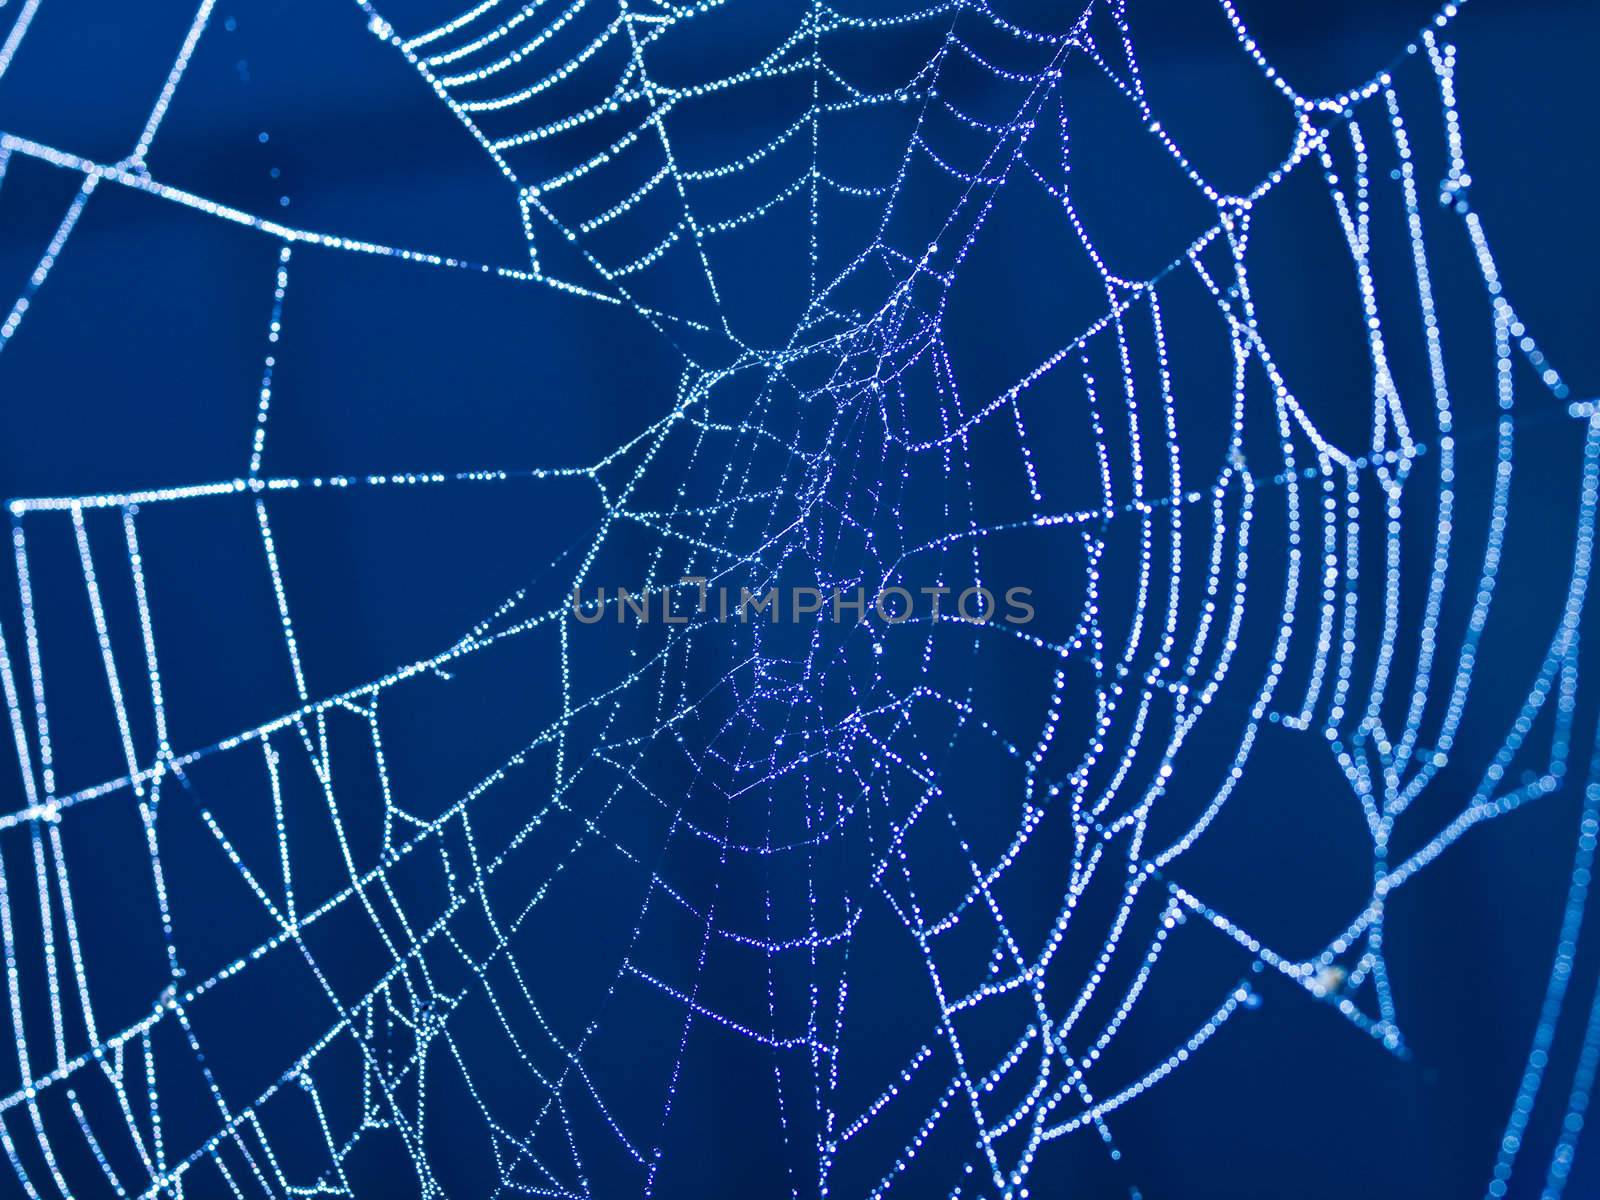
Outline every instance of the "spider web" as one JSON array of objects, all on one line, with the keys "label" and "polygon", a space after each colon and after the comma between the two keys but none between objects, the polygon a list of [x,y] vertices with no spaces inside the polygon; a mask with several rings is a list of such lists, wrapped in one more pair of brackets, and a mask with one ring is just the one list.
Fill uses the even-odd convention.
[{"label": "spider web", "polygon": [[[57,167],[76,188],[0,330],[4,373],[86,209],[122,188],[276,243],[254,421],[240,413],[237,477],[10,501],[17,591],[0,658],[22,795],[0,823],[0,922],[17,1059],[0,1086],[0,1137],[22,1195],[709,1195],[731,1137],[757,1146],[744,1194],[1029,1196],[1093,1178],[1139,1194],[1119,1125],[1279,1004],[1327,1010],[1340,1037],[1406,1063],[1411,1032],[1389,912],[1479,827],[1566,795],[1579,828],[1547,861],[1563,888],[1554,963],[1487,1188],[1564,1191],[1600,1055],[1600,1000],[1566,1017],[1600,814],[1579,656],[1600,476],[1600,428],[1514,309],[1472,195],[1448,5],[1383,69],[1337,95],[1302,94],[1224,0],[1219,23],[1283,140],[1250,179],[1222,185],[1147,86],[1126,2],[1022,14],[999,4],[773,6],[496,0],[428,18],[360,0],[351,18],[406,65],[492,161],[519,216],[528,259],[500,266],[301,227],[161,182],[157,136],[215,16],[204,0],[128,157],[107,163],[9,131],[0,136],[0,182],[23,161]],[[563,305],[636,314],[678,364],[636,425],[621,397],[612,448],[584,463],[338,474],[274,474],[275,375],[294,352],[297,269],[318,253],[547,291]],[[532,491],[557,540],[539,562],[506,541],[525,585],[468,599],[482,619],[354,686],[320,690],[283,505]],[[276,683],[226,682],[291,702],[209,740],[169,713],[162,677],[190,634],[159,596],[199,566],[142,542],[164,513],[223,509],[271,588],[271,625],[235,634],[272,644]],[[1032,586],[1036,621],[974,625],[947,611],[888,621],[719,622],[689,603],[684,624],[575,624],[569,600],[603,589],[682,597],[685,576],[734,589]],[[1246,899],[1229,878],[1262,869],[1229,816],[1265,788],[1282,798],[1284,752],[1354,821],[1343,876],[1315,881],[1338,918],[1309,931]],[[1342,314],[1310,362],[1284,342],[1276,205],[1332,238],[1305,266]],[[490,769],[443,795],[416,755],[443,756],[464,689],[498,686],[521,698]],[[1182,194],[1155,222],[1136,206],[1122,238],[1098,125]],[[116,775],[65,787],[77,740],[51,733],[74,708],[117,743]],[[995,326],[996,297],[1035,270],[1051,302]],[[107,948],[102,908],[142,924],[137,968]],[[1561,499],[1514,505],[1513,464],[1531,458]],[[39,0],[10,12],[0,75],[25,53]],[[1547,542],[1535,565],[1513,545],[1516,529]],[[1521,1147],[1548,1108],[1537,1162]],[[64,669],[91,649],[98,680]]]}]

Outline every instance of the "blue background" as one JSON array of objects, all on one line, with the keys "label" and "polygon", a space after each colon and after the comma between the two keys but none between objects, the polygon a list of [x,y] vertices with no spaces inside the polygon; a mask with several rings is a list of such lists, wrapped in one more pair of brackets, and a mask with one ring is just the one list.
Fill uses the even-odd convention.
[{"label": "blue background", "polygon": [[[1234,982],[1250,977],[1262,1000],[1160,1085],[1109,1117],[1121,1158],[1083,1132],[1043,1148],[1033,1195],[1170,1197],[1466,1196],[1482,1192],[1522,1072],[1566,897],[1580,797],[1571,785],[1465,839],[1393,901],[1386,948],[1410,1055],[1396,1057],[1205,929],[1180,930],[1098,1086],[1136,1077],[1182,1042]],[[264,471],[281,477],[589,464],[670,408],[686,354],[712,362],[729,349],[536,284],[300,245],[293,251]],[[0,487],[8,497],[80,495],[235,478],[247,464],[279,246],[275,238],[106,182],[0,361]],[[520,268],[528,257],[510,186],[353,4],[220,5],[149,156],[154,179],[291,225]],[[503,903],[514,913],[576,838],[580,845],[512,952],[550,1024],[572,1038],[604,1004],[591,1070],[616,1119],[664,1149],[657,1196],[814,1195],[809,1067],[793,1071],[788,1144],[770,1107],[772,1051],[695,1028],[660,1132],[684,1009],[616,972],[653,870],[700,906],[716,863],[704,844],[664,846],[663,814],[634,796],[606,809],[606,838],[636,852],[631,869],[577,825],[606,801],[612,783],[575,786],[545,839],[509,840],[549,795],[553,766],[543,755],[482,803],[475,833],[492,851],[519,844]],[[521,587],[556,599],[599,523],[593,491],[581,482],[517,478],[495,483],[286,492],[268,498],[311,697],[329,696],[443,648]],[[1452,26],[1473,190],[1517,310],[1579,390],[1592,378],[1596,171],[1592,151],[1593,6],[1480,2]],[[139,517],[175,750],[201,748],[296,706],[251,503],[244,497],[144,506]],[[1268,727],[1238,799],[1176,871],[1183,884],[1269,943],[1310,955],[1363,904],[1370,859],[1356,804],[1320,743]],[[132,146],[193,15],[185,6],[45,2],[0,90],[0,129],[108,164]],[[388,767],[402,804],[425,817],[444,809],[560,713],[557,647],[527,638],[400,688],[382,706]],[[1580,441],[1561,405],[1533,390],[1518,425],[1511,545],[1462,746],[1496,743],[1525,693],[1569,570]],[[1269,341],[1329,435],[1355,441],[1371,389],[1350,282],[1320,184],[1303,177],[1263,206],[1251,261]],[[1058,214],[1022,201],[993,215],[944,328],[973,394],[991,395],[1104,303],[1074,272]],[[1240,184],[1283,153],[1285,123],[1209,5],[1139,3],[1129,18],[1152,101],[1190,153]],[[270,806],[256,749],[208,756],[162,798],[163,856],[189,975],[202,977],[272,932],[196,815],[210,810],[271,865]],[[62,822],[102,1034],[147,1014],[168,979],[139,821],[125,793],[84,802]],[[62,795],[125,773],[66,515],[26,516]],[[1085,83],[1073,103],[1078,205],[1108,257],[1148,275],[1212,219],[1187,193],[1155,183],[1150,141],[1108,90]],[[1269,59],[1311,94],[1350,84],[1395,58],[1432,10],[1408,3],[1257,5],[1242,6]],[[331,1022],[311,982],[266,959],[194,1024],[229,1098],[256,1094]],[[927,975],[902,929],[872,902],[850,942],[849,1062],[868,1101],[927,1033]],[[1434,283],[1454,320],[1464,564],[1481,548],[1493,426],[1487,307],[1458,233],[1442,233]],[[0,295],[18,295],[82,177],[15,154],[0,190]],[[931,676],[1019,743],[1037,724],[1050,673],[988,650],[949,652]],[[443,1055],[430,1080],[428,1153],[447,1196],[492,1195],[495,1172],[485,1124]],[[1187,335],[1181,295],[1169,308],[1184,452],[1205,479],[1225,439],[1228,378],[1211,334]],[[750,341],[782,339],[804,220],[779,214],[725,276]],[[912,745],[948,749],[942,778],[978,842],[1013,819],[985,803],[1017,783],[933,715]],[[760,923],[764,894],[789,898],[807,871],[849,892],[869,836],[847,821],[837,859],[729,876],[714,901],[731,923]],[[771,785],[763,818],[730,806],[668,753],[639,766],[649,788],[682,794],[696,819],[790,826],[805,784]],[[483,1014],[457,1023],[484,1098],[530,1120],[541,1095],[500,1059]],[[393,1130],[373,1130],[345,1164],[359,1195],[419,1195],[410,1156]],[[1586,1005],[1572,1002],[1514,1196],[1544,1172]],[[1042,541],[996,549],[1000,570],[1046,595],[1077,593],[1082,564]],[[213,1132],[217,1116],[199,1076],[173,1067],[161,1115],[178,1155]],[[632,960],[665,979],[699,954],[700,930],[655,904]],[[1042,832],[1016,909],[1019,928],[1053,920],[1065,847]],[[712,958],[701,975],[712,1008],[765,1015],[765,970]],[[970,1153],[970,1123],[929,1145],[902,1185],[913,1196],[945,1195]],[[383,959],[368,933],[330,921],[316,950],[356,990]],[[612,678],[656,636],[603,627],[574,653],[578,678]],[[383,802],[370,768],[351,768],[340,797],[359,857],[373,854]],[[1425,63],[1398,68],[1427,181],[1443,176]],[[910,1134],[886,1120],[881,1142],[836,1167],[832,1195],[862,1194]],[[320,1137],[305,1115],[263,1117],[286,1172],[317,1170]],[[1413,816],[1420,834],[1447,822],[1477,780],[1466,763],[1441,777]],[[741,148],[775,119],[759,102],[723,108],[701,143]],[[47,1113],[67,1175],[96,1196],[92,1163],[57,1095]],[[87,516],[107,592],[129,587],[115,511]],[[789,20],[757,4],[717,27],[730,61]],[[342,873],[336,846],[309,836],[294,847],[307,898]],[[1079,471],[1070,429],[1040,421],[1036,455],[1046,481]],[[642,1172],[599,1151],[589,1157],[593,1195],[634,1195]],[[989,497],[1018,487],[1014,462],[979,446],[971,479]],[[928,888],[966,887],[968,866],[947,848],[918,850]],[[127,680],[141,678],[135,609],[120,601],[109,614]],[[710,687],[750,648],[733,636],[682,670]],[[343,710],[328,718],[335,760],[364,761],[362,722]],[[23,827],[0,833],[14,893],[32,878],[32,840]],[[14,574],[0,571],[0,622],[15,662],[24,643]],[[880,149],[852,133],[836,146],[838,172],[870,174]],[[806,971],[779,975],[780,1024],[804,1021]],[[768,734],[787,720],[783,689],[738,702]],[[926,51],[890,32],[869,52],[888,75]],[[650,545],[623,540],[598,570],[631,583]],[[23,1109],[3,1117],[31,1174],[44,1170]],[[696,748],[716,743],[726,698],[685,727]],[[422,912],[442,882],[419,869],[396,885]],[[49,1010],[37,989],[25,995],[25,1027],[46,1048]],[[1600,1195],[1600,1166],[1580,1152],[1570,1196]],[[1572,995],[1590,996],[1600,965],[1585,936]],[[767,422],[813,437],[826,414],[797,409]],[[1582,691],[1573,776],[1594,730],[1593,696]],[[1282,552],[1282,516],[1262,516],[1256,553]],[[755,399],[728,388],[710,411],[735,420]],[[224,1195],[219,1175],[197,1170],[187,1195]],[[118,1123],[107,1095],[84,1090],[92,1119]],[[653,480],[710,487],[671,460]],[[37,939],[38,916],[17,899],[19,940]],[[444,16],[383,11],[405,33]],[[1125,577],[1107,580],[1107,608],[1131,605]],[[810,784],[824,797],[845,785],[819,765]],[[26,803],[10,771],[0,778],[7,811]],[[1101,942],[1092,935],[1069,951],[1079,973]],[[612,735],[649,727],[631,702]],[[130,1180],[140,1173],[126,1146],[106,1150]],[[1016,1032],[971,1031],[986,1053]],[[550,270],[594,287],[575,258]],[[867,225],[840,214],[840,247]],[[321,804],[306,775],[290,803]],[[149,713],[139,711],[135,739],[153,748]]]}]

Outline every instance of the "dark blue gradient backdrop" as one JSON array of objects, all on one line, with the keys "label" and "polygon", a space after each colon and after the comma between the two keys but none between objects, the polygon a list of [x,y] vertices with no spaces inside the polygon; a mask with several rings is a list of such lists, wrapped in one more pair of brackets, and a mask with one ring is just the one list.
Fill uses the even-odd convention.
[{"label": "dark blue gradient backdrop", "polygon": [[[1556,698],[1528,716],[1584,541],[1585,400],[1595,397],[1594,6],[1473,0],[1446,27],[1475,214],[1521,326],[1562,373],[1560,397],[1517,346],[1508,511],[1494,511],[1505,427],[1492,300],[1464,218],[1438,202],[1450,169],[1439,80],[1418,37],[1435,10],[1415,3],[1240,4],[1260,54],[1302,96],[1330,96],[1390,68],[1414,163],[1454,422],[1440,430],[1386,98],[1312,111],[1350,204],[1371,204],[1370,257],[1411,458],[1397,537],[1373,468],[1327,465],[1308,430],[1357,458],[1374,448],[1374,366],[1356,266],[1315,151],[1252,207],[1249,318],[1306,421],[1289,419],[1257,357],[1238,384],[1225,308],[1244,320],[1225,236],[1185,253],[1218,219],[1129,98],[1128,45],[1158,124],[1220,191],[1247,193],[1292,154],[1297,118],[1211,2],[1093,4],[1070,54],[1049,49],[1080,20],[1063,5],[715,4],[657,37],[669,5],[608,6],[506,3],[412,53],[439,56],[506,21],[529,51],[498,85],[431,85],[358,3],[220,0],[139,163],[128,161],[195,18],[189,5],[8,0],[0,28],[31,20],[1,75],[0,316],[28,300],[0,348],[0,484],[22,549],[0,577],[14,739],[0,753],[0,859],[13,1055],[0,1053],[1,1196],[720,1197],[1465,1197],[1485,1194],[1524,1080],[1571,905],[1597,711],[1588,642],[1561,651]],[[956,583],[1034,589],[1028,636],[955,624],[576,625],[563,614],[573,590],[669,583],[685,572],[737,588]],[[1441,646],[1417,736],[1437,737],[1492,544],[1496,587],[1451,754],[1392,829],[1384,868],[1340,752],[1382,763],[1383,737],[1350,734],[1389,644],[1388,736],[1400,738],[1430,621]],[[1537,1197],[1560,1146],[1600,965],[1591,920],[1560,962],[1567,984],[1506,1194]],[[557,137],[489,152],[448,103],[536,87],[526,106],[475,118],[494,142],[637,89],[625,39],[645,37],[653,84],[674,92],[669,170],[637,97]],[[1541,793],[1459,836],[1387,899],[1380,940],[1317,960],[1372,901],[1375,875],[1410,861],[1475,800],[1496,753],[1525,716],[1526,740],[1485,796]],[[1183,709],[1171,687],[1212,603],[1197,691],[1229,637],[1227,676],[1161,776]],[[1129,875],[1203,821],[1249,730],[1249,761],[1214,820],[1128,899]],[[406,0],[375,10],[402,41],[452,18],[449,6]],[[1444,487],[1453,489],[1448,586],[1429,609]],[[1566,1195],[1600,1196],[1596,1148],[1580,1144]],[[1339,577],[1331,646],[1318,647],[1326,567]],[[102,174],[57,255],[48,253],[89,172]],[[1328,717],[1348,633],[1352,713]],[[1351,122],[1370,147],[1370,188],[1358,198]],[[1309,729],[1284,722],[1325,667]],[[436,82],[493,55],[428,66]]]}]

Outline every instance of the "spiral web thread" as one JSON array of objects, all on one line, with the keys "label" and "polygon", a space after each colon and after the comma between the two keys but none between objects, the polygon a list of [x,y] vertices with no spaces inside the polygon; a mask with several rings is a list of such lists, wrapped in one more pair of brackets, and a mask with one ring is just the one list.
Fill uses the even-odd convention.
[{"label": "spiral web thread", "polygon": [[[0,1140],[25,1195],[357,1195],[351,1156],[381,1136],[424,1196],[461,1194],[458,1159],[490,1164],[491,1196],[652,1194],[680,1153],[673,1111],[706,1029],[758,1051],[776,1085],[752,1103],[782,1132],[781,1179],[790,1194],[1053,1195],[1061,1139],[1095,1137],[1118,1159],[1117,1116],[1248,1018],[1272,975],[1397,1056],[1406,1054],[1406,1014],[1384,952],[1386,906],[1470,831],[1563,789],[1578,745],[1579,646],[1600,478],[1599,428],[1517,317],[1471,199],[1446,7],[1390,67],[1338,96],[1305,97],[1270,63],[1228,0],[1220,4],[1240,54],[1293,122],[1289,152],[1244,193],[1219,191],[1190,159],[1147,96],[1125,3],[1097,1],[1052,33],[965,0],[884,17],[813,3],[753,65],[693,84],[661,82],[656,59],[721,5],[485,2],[434,27],[403,31],[367,0],[352,17],[410,65],[500,169],[521,212],[529,263],[497,267],[290,226],[163,184],[146,160],[213,14],[205,0],[130,157],[111,165],[5,132],[0,163],[36,158],[83,180],[0,333],[0,352],[19,337],[97,189],[132,188],[281,243],[256,419],[235,480],[10,501],[22,638],[0,639],[0,667],[25,802],[0,819],[0,918],[18,1063],[0,1103]],[[681,350],[684,371],[660,415],[596,463],[575,467],[308,477],[270,474],[274,364],[293,349],[294,256],[324,252],[397,258],[413,269],[477,272],[636,312]],[[557,479],[594,487],[601,517],[577,546],[442,650],[335,696],[310,689],[270,514],[280,491],[539,487]],[[1186,858],[1219,823],[1273,726],[1335,764],[1364,818],[1372,866],[1367,901],[1310,953],[1271,945],[1184,885]],[[250,506],[298,705],[209,746],[168,725],[160,666],[169,636],[146,578],[195,568],[142,555],[140,517],[160,505]],[[758,621],[642,630],[625,662],[603,661],[566,614],[570,595],[617,581],[660,595],[684,575],[765,587],[799,564],[825,589],[934,581],[953,590],[999,578],[990,555],[1006,546],[1072,563],[1080,590],[1032,627],[970,626],[952,616],[815,628],[795,643]],[[950,296],[1002,195],[1041,195],[1097,281],[1104,311],[996,393],[965,390],[942,326]],[[1249,263],[1256,217],[1303,175],[1317,176],[1362,313],[1371,388],[1360,438],[1330,435],[1263,333]],[[387,769],[384,712],[394,695],[533,638],[555,647],[557,714],[464,795],[424,800]],[[1517,418],[1555,414],[1581,448],[1553,620],[1535,638],[1498,744],[1459,744],[1502,591]],[[1075,203],[1068,80],[1085,74],[1107,85],[1215,218],[1150,278],[1119,277]],[[1600,816],[1600,783],[1589,773],[1555,963],[1488,1194],[1505,1194],[1515,1167],[1562,1194],[1600,1055],[1598,1004],[1570,1079],[1545,1078],[1572,971]],[[75,792],[58,789],[49,714],[82,698],[49,688],[52,647],[37,616],[62,599],[35,586],[29,558],[44,537],[75,545],[127,772]],[[147,858],[169,983],[124,1024],[120,977],[86,955],[67,830],[93,839],[107,811],[134,809],[143,835],[113,851]],[[546,1018],[551,965],[518,953],[525,926],[563,919],[563,879],[598,860],[634,908],[595,1009],[574,1029]],[[806,296],[787,339],[759,345],[718,290],[720,243],[804,213]],[[204,917],[168,891],[172,810],[198,818],[270,933],[242,923],[227,961],[199,972],[185,961],[183,926]],[[307,972],[293,999],[317,1026],[258,1086],[237,1084],[210,1026],[279,958]],[[883,978],[920,1043],[893,1070],[853,1070],[850,997],[884,967],[849,955],[863,922],[885,917],[924,969]],[[692,160],[676,147],[677,122],[779,80],[811,97],[777,135],[728,161]],[[1196,287],[1232,373],[1232,396],[1205,418],[1168,352],[1172,292]],[[623,1001],[672,1015],[670,1070],[622,1098],[589,1068],[601,1045],[633,1036]],[[1183,1029],[1140,1027],[1141,1001],[1183,938],[1231,973]],[[839,179],[824,163],[835,120],[883,110],[904,121],[880,179]],[[908,45],[932,29],[931,50],[889,91],[863,90],[830,55],[845,37]],[[1019,654],[1050,681],[1029,728],[987,711],[971,672]],[[235,801],[201,787],[206,765],[225,758],[255,774],[276,832],[271,855],[240,849]],[[379,939],[379,969],[352,987],[314,933],[345,918]],[[1466,253],[1485,319],[1452,328],[1434,299],[1436,261]],[[301,867],[296,787],[314,795],[339,844],[332,871]],[[1033,433],[1065,407],[1093,434],[1090,470],[1058,462]],[[1396,832],[1448,769],[1466,798],[1421,835]],[[1549,1163],[1518,1159],[1537,1102],[1566,1110]],[[742,951],[753,1009],[716,999],[707,966]],[[1001,801],[946,783],[961,755],[993,758]],[[650,946],[668,917],[695,930],[670,979]],[[758,910],[721,894],[742,859],[770,888]],[[20,54],[39,1],[12,12],[0,73]],[[173,1133],[162,1114],[187,1103],[205,1113],[203,1137]],[[654,842],[613,816],[632,801],[659,812]],[[974,477],[1000,444],[1016,497]],[[1424,548],[1420,607],[1406,601],[1405,549]],[[522,1085],[518,1104],[477,1081],[509,1063]],[[115,644],[111,607],[132,605],[140,644]],[[350,802],[343,779],[375,770],[378,803]],[[421,861],[443,873],[437,896],[403,882]],[[501,896],[535,843],[544,874]],[[460,1080],[445,1136],[437,1096],[441,1073]],[[774,916],[776,890],[801,893],[798,925]],[[685,843],[710,854],[694,879],[673,858]],[[1446,356],[1455,343],[1478,348],[1469,382]],[[501,1041],[494,1063],[461,1027],[471,1021]],[[520,815],[486,835],[480,813],[498,804]],[[1458,427],[1458,392],[1492,394]],[[1392,366],[1402,343],[1426,373]],[[1007,892],[1025,871],[1044,891]]]}]

